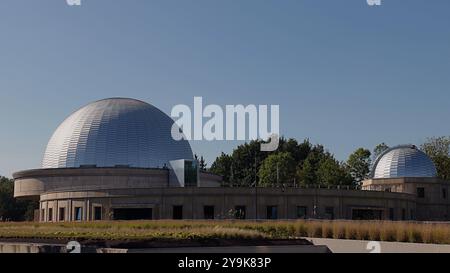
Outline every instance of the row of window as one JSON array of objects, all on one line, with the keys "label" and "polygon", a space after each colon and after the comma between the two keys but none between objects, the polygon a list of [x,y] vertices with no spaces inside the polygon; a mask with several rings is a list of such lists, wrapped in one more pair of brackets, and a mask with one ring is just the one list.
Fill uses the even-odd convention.
[{"label": "row of window", "polygon": [[[234,210],[230,210],[228,213],[232,218],[239,219],[246,219],[246,206],[235,206]],[[266,219],[278,219],[278,206],[266,206]],[[204,206],[203,211],[204,219],[215,219],[215,206]],[[299,219],[304,219],[308,217],[308,207],[304,206],[296,206],[296,217]],[[183,219],[183,206],[179,205],[180,206],[173,206],[172,216],[174,220],[179,220]],[[334,207],[326,207],[325,212],[326,218],[330,219],[334,219]]]},{"label": "row of window", "polygon": [[[423,187],[418,187],[417,190],[417,197],[420,198],[425,198],[425,188]],[[447,199],[447,190],[446,188],[442,188],[442,199]]]},{"label": "row of window", "polygon": [[[377,210],[357,209],[352,212],[352,218],[356,220],[363,220],[382,219],[382,210]],[[234,209],[230,210],[227,215],[229,218],[242,219],[247,219],[247,213],[246,206],[235,206]],[[204,219],[216,219],[215,206],[203,206],[203,213]],[[278,206],[266,206],[266,219],[278,219]],[[304,219],[309,218],[307,206],[296,206],[296,219]],[[172,215],[173,219],[178,220],[183,219],[183,206],[179,205],[180,206],[173,206]],[[74,207],[72,221],[83,221],[83,207]],[[53,215],[54,217],[53,208],[49,208],[47,216],[45,213],[45,209],[42,209],[41,216],[41,221],[54,222]],[[334,207],[325,207],[324,213],[324,218],[333,220],[335,218]],[[96,205],[93,209],[93,220],[102,220],[102,207]],[[58,213],[58,221],[66,221],[66,207],[60,207]],[[391,220],[396,220],[394,208],[389,208],[388,217]],[[401,220],[407,220],[407,211],[403,208],[401,211]],[[409,215],[409,219],[414,219],[414,210],[411,209]],[[314,218],[316,215],[315,208],[313,212]]]},{"label": "row of window", "polygon": [[[394,219],[395,221],[395,215],[394,210],[395,212],[394,208],[390,208],[389,211],[389,220],[393,221]],[[405,208],[402,208],[401,213],[401,220],[407,220],[407,212]],[[411,208],[409,216],[409,220],[414,220],[415,218],[414,210],[412,209]]]},{"label": "row of window", "polygon": [[[41,221],[43,221],[47,220],[48,222],[53,222],[54,220],[53,216],[54,218],[53,208],[48,208],[48,213],[46,216],[45,212],[45,208],[41,210]],[[83,219],[83,208],[81,207],[75,207],[73,213],[73,220],[76,221],[82,221]],[[98,206],[95,206],[93,210],[93,220],[102,220],[102,207]],[[60,207],[58,213],[57,217],[58,221],[66,221],[66,208],[64,207]],[[47,216],[47,219],[45,217]]]},{"label": "row of window", "polygon": [[[246,219],[246,206],[235,206],[234,210],[230,210],[228,215],[236,219]],[[266,219],[278,219],[278,206],[266,206]],[[204,219],[214,219],[216,218],[214,206],[204,206],[203,209]],[[296,217],[299,219],[304,219],[308,217],[308,207],[304,206],[296,206]],[[173,206],[173,210],[172,214],[174,219],[179,220],[183,219],[183,206]],[[83,207],[75,207],[73,213],[73,221],[83,221]],[[41,216],[41,221],[46,221],[50,222],[54,221],[53,217],[54,215],[52,207],[48,209],[47,219],[45,219],[45,209],[42,209]],[[102,207],[94,207],[93,213],[93,220],[102,220]],[[60,206],[58,216],[58,221],[66,221],[66,208]],[[325,213],[328,219],[334,219],[334,207],[325,207]]]}]

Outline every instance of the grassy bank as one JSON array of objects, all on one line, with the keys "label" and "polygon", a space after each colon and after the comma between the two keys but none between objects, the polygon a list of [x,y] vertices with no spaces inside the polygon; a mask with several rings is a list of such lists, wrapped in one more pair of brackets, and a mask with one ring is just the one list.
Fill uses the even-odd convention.
[{"label": "grassy bank", "polygon": [[410,242],[417,243],[450,244],[450,223],[428,223],[365,221],[225,221],[134,221],[112,222],[103,222],[75,223],[0,223],[0,238],[84,239],[109,240],[134,240],[147,239],[151,240],[168,239],[182,240],[193,239],[290,239],[302,237],[332,238],[339,239]]}]

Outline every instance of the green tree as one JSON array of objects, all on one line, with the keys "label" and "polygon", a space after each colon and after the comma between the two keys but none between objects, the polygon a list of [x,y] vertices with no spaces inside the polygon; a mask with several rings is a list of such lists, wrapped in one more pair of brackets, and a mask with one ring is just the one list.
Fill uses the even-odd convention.
[{"label": "green tree", "polygon": [[265,152],[261,152],[260,147],[262,142],[258,140],[259,141],[252,141],[239,146],[233,152],[231,156],[232,158],[232,162],[233,178],[234,182],[242,186],[250,186],[254,184],[257,179],[257,175],[259,168],[261,164],[270,153]]},{"label": "green tree", "polygon": [[203,171],[207,171],[207,164],[203,156],[199,157],[201,158],[199,159],[196,153],[194,156],[195,160],[197,160],[199,165],[199,170]]},{"label": "green tree", "polygon": [[[311,145],[307,139],[303,143],[299,143],[294,139],[286,139],[282,137],[279,141],[279,147],[277,151],[271,152],[261,152],[261,145],[262,141],[256,140],[240,145],[225,159],[224,154],[218,157],[211,166],[210,171],[216,174],[224,176],[224,181],[228,183],[232,178],[233,184],[237,184],[243,186],[253,186],[258,179],[258,175],[262,162],[269,156],[281,152],[289,152],[296,162],[301,165],[311,151]],[[231,165],[227,160],[231,158]],[[224,169],[227,175],[224,175]],[[229,175],[232,171],[233,175]]]},{"label": "green tree", "polygon": [[286,152],[280,152],[269,156],[264,160],[259,171],[259,185],[266,186],[276,186],[281,184],[292,183],[295,176],[295,169],[296,165],[295,160],[290,153]]},{"label": "green tree", "polygon": [[321,163],[324,159],[332,157],[330,153],[326,151],[322,145],[316,145],[312,147],[306,159],[303,163],[298,165],[297,170],[297,178],[301,185],[305,186],[310,185],[314,185],[318,184],[317,171]]},{"label": "green tree", "polygon": [[310,158],[307,158],[303,164],[302,166],[298,166],[297,169],[297,178],[299,182],[299,184],[304,186],[311,185],[315,184],[317,180],[316,177],[316,170],[314,164]]},{"label": "green tree", "polygon": [[361,182],[369,177],[370,172],[371,160],[371,153],[368,149],[360,148],[353,152],[349,157],[347,161],[347,166],[350,173],[356,185],[360,185]]},{"label": "green tree", "polygon": [[428,156],[432,157],[439,156],[449,156],[450,152],[450,137],[430,137],[420,146],[421,150],[425,152]]},{"label": "green tree", "polygon": [[420,146],[421,150],[425,152],[433,161],[436,167],[437,171],[439,177],[445,180],[450,180],[450,137],[432,137],[427,139],[425,143]]},{"label": "green tree", "polygon": [[[225,184],[230,184],[242,186],[253,186],[256,181],[264,180],[263,183],[270,184],[268,180],[273,179],[273,173],[267,165],[264,166],[265,170],[261,170],[263,164],[270,156],[272,161],[279,158],[271,156],[288,153],[292,159],[293,163],[293,168],[289,163],[289,169],[291,174],[287,179],[283,178],[289,183],[295,181],[303,185],[307,185],[318,184],[317,172],[321,162],[329,158],[335,160],[333,156],[321,145],[312,145],[308,139],[300,143],[294,139],[288,139],[281,137],[279,143],[279,150],[272,152],[263,152],[260,150],[262,142],[260,140],[252,141],[238,146],[229,156],[223,153],[211,164],[210,172],[223,176]],[[340,166],[340,172],[348,174],[348,170]],[[264,177],[260,176],[264,173]],[[341,181],[347,182],[339,178]],[[339,176],[344,178],[344,175]]]},{"label": "green tree", "polygon": [[300,163],[300,164],[304,162],[308,156],[312,149],[312,145],[307,138],[302,143],[298,143],[298,141],[292,138],[287,140],[281,137],[280,144],[278,152],[289,152],[296,162]]},{"label": "green tree", "polygon": [[389,149],[389,146],[387,145],[383,142],[384,143],[379,144],[374,148],[373,153],[373,158],[372,158],[374,162],[384,151],[385,151]]},{"label": "green tree", "polygon": [[353,185],[353,180],[350,174],[347,170],[344,165],[340,163],[332,157],[328,157],[323,159],[320,163],[316,173],[317,177],[317,181],[319,185],[324,186],[350,185]]},{"label": "green tree", "polygon": [[211,166],[209,170],[212,173],[219,175],[223,177],[223,181],[227,184],[231,182],[232,170],[232,157],[222,152],[220,156],[216,158],[216,159]]},{"label": "green tree", "polygon": [[5,177],[0,177],[0,218],[4,221],[9,220],[14,221],[33,220],[34,215],[34,211],[38,206],[38,202],[34,201],[23,200],[19,200],[13,197],[14,188],[14,184],[13,180]]}]

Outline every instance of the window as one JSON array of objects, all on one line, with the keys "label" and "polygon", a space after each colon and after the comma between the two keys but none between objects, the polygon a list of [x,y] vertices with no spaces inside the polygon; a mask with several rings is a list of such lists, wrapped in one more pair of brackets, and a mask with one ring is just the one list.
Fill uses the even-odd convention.
[{"label": "window", "polygon": [[444,188],[442,190],[442,197],[443,199],[447,199],[447,190],[448,189]]},{"label": "window", "polygon": [[389,211],[389,220],[394,221],[395,218],[394,213],[394,208],[390,208]]},{"label": "window", "polygon": [[334,207],[326,207],[325,210],[325,214],[327,219],[333,220],[334,218]]},{"label": "window", "polygon": [[369,209],[363,208],[352,208],[352,220],[382,220],[383,211],[379,209],[373,209],[367,208]]},{"label": "window", "polygon": [[267,219],[271,219],[273,220],[278,219],[278,215],[277,206],[267,206]]},{"label": "window", "polygon": [[183,206],[173,206],[173,219],[178,220],[184,219],[183,218]]},{"label": "window", "polygon": [[113,212],[112,218],[115,220],[152,220],[153,218],[153,209],[151,208],[114,208],[112,212]]},{"label": "window", "polygon": [[215,216],[214,210],[214,206],[204,206],[204,219],[214,219],[214,214]]},{"label": "window", "polygon": [[94,207],[94,220],[99,221],[97,220],[102,220],[102,207],[98,206]]},{"label": "window", "polygon": [[403,221],[406,220],[406,209],[403,208],[402,211],[402,219]]},{"label": "window", "polygon": [[51,222],[53,221],[53,210],[54,209],[50,208],[48,210],[48,221]]},{"label": "window", "polygon": [[417,194],[418,198],[424,198],[425,196],[425,188],[421,187],[417,188]]},{"label": "window", "polygon": [[82,219],[82,208],[80,207],[75,207],[74,212],[75,213],[74,216],[74,220],[77,221],[81,221]]},{"label": "window", "polygon": [[64,207],[60,207],[59,210],[59,221],[65,221],[65,209]]},{"label": "window", "polygon": [[415,220],[414,210],[412,208],[410,211],[410,216],[411,220]]},{"label": "window", "polygon": [[236,206],[235,209],[235,219],[246,219],[246,207],[244,206]]},{"label": "window", "polygon": [[198,169],[197,162],[195,161],[186,161],[184,162],[185,172],[184,176],[185,182],[185,187],[197,187],[198,175]]},{"label": "window", "polygon": [[305,206],[297,206],[297,218],[300,219],[306,219],[307,217],[307,207]]}]

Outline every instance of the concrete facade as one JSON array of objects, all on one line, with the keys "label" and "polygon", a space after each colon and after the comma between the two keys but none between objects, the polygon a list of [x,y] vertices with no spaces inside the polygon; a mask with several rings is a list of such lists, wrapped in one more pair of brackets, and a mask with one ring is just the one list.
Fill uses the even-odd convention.
[{"label": "concrete facade", "polygon": [[[35,198],[40,201],[39,220],[45,222],[110,220],[117,219],[119,210],[143,210],[147,212],[145,219],[227,219],[234,218],[257,219],[291,219],[308,218],[331,219],[367,219],[394,220],[448,220],[449,203],[448,198],[437,198],[442,187],[448,190],[449,183],[441,180],[425,178],[415,179],[403,179],[369,180],[364,182],[363,190],[304,188],[241,188],[221,187],[221,177],[207,173],[201,173],[197,187],[171,187],[169,181],[170,176],[167,169],[94,168],[75,168],[73,169],[50,169],[32,170],[15,173],[15,198]],[[419,185],[425,188],[425,198],[418,197],[416,192]]]},{"label": "concrete facade", "polygon": [[370,179],[363,182],[362,189],[369,191],[382,191],[396,193],[405,193],[414,196],[417,204],[416,218],[426,220],[450,220],[450,199],[448,195],[450,188],[450,182],[437,178],[417,177],[419,178],[409,177],[405,177],[403,178],[375,179]]}]

